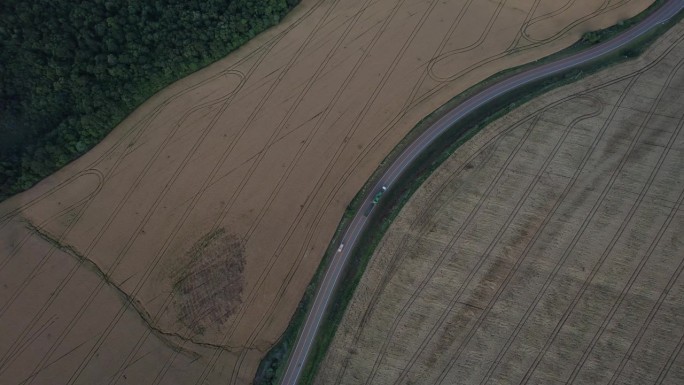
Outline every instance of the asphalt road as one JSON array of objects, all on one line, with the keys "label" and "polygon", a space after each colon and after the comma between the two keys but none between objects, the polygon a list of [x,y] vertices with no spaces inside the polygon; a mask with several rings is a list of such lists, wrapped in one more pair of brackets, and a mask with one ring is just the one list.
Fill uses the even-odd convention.
[{"label": "asphalt road", "polygon": [[295,346],[294,351],[289,360],[281,385],[296,385],[326,309],[345,265],[367,223],[366,213],[376,193],[385,185],[390,189],[397,179],[418,155],[428,147],[437,137],[462,118],[491,100],[519,87],[572,68],[611,53],[657,26],[667,21],[684,8],[684,0],[670,0],[641,22],[611,40],[565,58],[536,67],[506,78],[479,92],[456,107],[431,126],[405,149],[390,166],[374,187],[370,190],[357,214],[341,239],[343,246],[335,255],[327,271]]}]

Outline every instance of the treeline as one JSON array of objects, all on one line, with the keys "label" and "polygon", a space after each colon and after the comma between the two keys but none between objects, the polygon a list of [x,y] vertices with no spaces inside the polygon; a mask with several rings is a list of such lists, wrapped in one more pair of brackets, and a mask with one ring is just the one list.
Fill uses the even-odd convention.
[{"label": "treeline", "polygon": [[278,22],[300,0],[2,0],[0,4],[0,200],[26,189],[91,148],[136,107],[166,85],[222,57],[262,31]]}]

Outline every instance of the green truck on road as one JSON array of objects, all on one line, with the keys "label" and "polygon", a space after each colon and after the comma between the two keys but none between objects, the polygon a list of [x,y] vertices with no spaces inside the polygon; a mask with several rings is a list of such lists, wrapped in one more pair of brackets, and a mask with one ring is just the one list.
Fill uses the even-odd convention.
[{"label": "green truck on road", "polygon": [[368,216],[368,215],[372,210],[374,207],[380,200],[382,196],[387,189],[387,186],[382,186],[381,188],[376,194],[373,199],[371,203],[366,210],[364,214],[364,216]]}]

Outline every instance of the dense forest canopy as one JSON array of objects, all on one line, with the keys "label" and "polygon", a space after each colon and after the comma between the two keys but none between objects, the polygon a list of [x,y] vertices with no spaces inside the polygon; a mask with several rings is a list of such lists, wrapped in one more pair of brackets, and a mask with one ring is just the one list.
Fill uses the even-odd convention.
[{"label": "dense forest canopy", "polygon": [[136,107],[166,85],[222,57],[262,31],[278,22],[299,0],[5,0],[0,2],[0,200],[26,189],[91,148]]}]

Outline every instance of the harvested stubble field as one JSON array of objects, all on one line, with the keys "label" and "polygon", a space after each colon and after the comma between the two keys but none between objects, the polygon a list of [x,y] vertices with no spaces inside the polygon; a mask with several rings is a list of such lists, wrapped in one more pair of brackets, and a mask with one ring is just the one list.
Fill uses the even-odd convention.
[{"label": "harvested stubble field", "polygon": [[619,65],[531,101],[490,125],[461,147],[417,190],[392,224],[372,258],[343,319],[316,381],[324,384],[683,384],[684,376],[684,277],[680,276],[684,267],[684,172],[684,23],[680,23],[654,44],[640,59]]},{"label": "harvested stubble field", "polygon": [[384,158],[417,121],[461,91],[500,70],[540,58],[575,42],[583,32],[609,26],[646,8],[651,0],[573,0],[560,4],[554,0],[447,1],[429,0],[305,0],[280,24],[221,61],[169,87],[144,104],[90,152],[30,190],[0,204],[0,376],[2,384],[249,384],[263,354],[281,335],[314,272],[348,203]]}]

